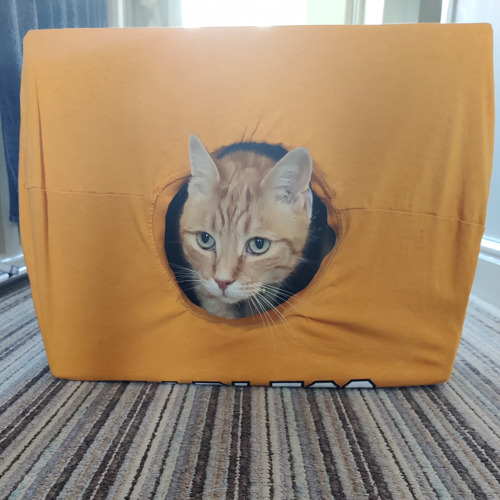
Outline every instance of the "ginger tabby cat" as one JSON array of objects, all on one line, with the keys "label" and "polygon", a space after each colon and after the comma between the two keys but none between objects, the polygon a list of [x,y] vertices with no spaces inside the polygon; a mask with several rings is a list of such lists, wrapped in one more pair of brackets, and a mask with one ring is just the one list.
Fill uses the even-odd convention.
[{"label": "ginger tabby cat", "polygon": [[191,269],[184,269],[184,278],[190,281],[200,305],[213,315],[230,319],[261,314],[273,308],[276,300],[285,298],[281,286],[297,267],[301,259],[307,240],[312,207],[312,194],[309,186],[312,170],[312,160],[307,148],[298,148],[289,152],[276,162],[267,156],[253,151],[235,150],[218,157],[210,155],[196,136],[192,135],[189,142],[191,177],[187,190],[188,196],[182,211],[179,228],[183,254]]}]

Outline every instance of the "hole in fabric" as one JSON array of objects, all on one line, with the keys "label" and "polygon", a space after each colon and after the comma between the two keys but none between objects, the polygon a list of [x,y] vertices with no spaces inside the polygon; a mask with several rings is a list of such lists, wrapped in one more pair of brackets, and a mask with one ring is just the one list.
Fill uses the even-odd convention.
[{"label": "hole in fabric", "polygon": [[[309,285],[319,269],[323,260],[334,247],[336,243],[336,234],[333,228],[328,225],[328,213],[326,205],[312,188],[312,210],[306,244],[300,261],[295,269],[279,286],[281,290],[272,300],[273,307],[280,305],[294,295],[305,289]],[[180,288],[188,299],[196,305],[201,306],[193,288],[192,280],[186,278],[185,268],[191,268],[183,253],[179,229],[179,223],[183,209],[188,197],[188,184],[185,183],[170,202],[165,221],[165,251],[169,265],[178,282]],[[280,146],[260,143],[242,143],[223,148],[215,153],[216,158],[220,158],[236,150],[255,151],[277,161],[288,152]],[[252,314],[242,314],[247,317]],[[313,181],[315,176],[313,171]]]}]

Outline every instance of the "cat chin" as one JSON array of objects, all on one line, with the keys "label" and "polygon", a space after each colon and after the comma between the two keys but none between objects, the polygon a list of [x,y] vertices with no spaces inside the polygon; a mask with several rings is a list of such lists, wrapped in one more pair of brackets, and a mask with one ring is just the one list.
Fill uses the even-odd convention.
[{"label": "cat chin", "polygon": [[238,288],[238,282],[232,285],[233,289],[230,290],[228,289],[225,294],[222,292],[214,280],[208,280],[203,286],[205,294],[215,300],[217,300],[225,304],[233,305],[246,299],[248,295],[242,293]]},{"label": "cat chin", "polygon": [[242,300],[244,299],[240,298],[236,298],[228,296],[222,295],[218,295],[220,296],[214,296],[214,298],[225,304],[233,305],[236,304]]}]

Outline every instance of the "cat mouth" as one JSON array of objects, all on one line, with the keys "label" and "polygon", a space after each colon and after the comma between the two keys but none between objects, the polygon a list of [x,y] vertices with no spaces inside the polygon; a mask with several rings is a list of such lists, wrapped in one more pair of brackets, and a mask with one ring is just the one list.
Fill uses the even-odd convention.
[{"label": "cat mouth", "polygon": [[221,302],[227,304],[237,304],[243,302],[260,293],[260,287],[253,285],[255,284],[237,282],[233,283],[222,289],[216,284],[215,280],[208,280],[204,284],[204,288],[209,295]]},{"label": "cat mouth", "polygon": [[231,290],[228,294],[228,290],[221,291],[221,290],[216,291],[212,290],[210,293],[213,297],[224,303],[229,304],[236,304],[240,302],[244,301],[249,298],[253,294],[236,294],[235,296]]},{"label": "cat mouth", "polygon": [[239,302],[244,299],[240,297],[233,297],[229,295],[227,295],[225,291],[223,293],[217,297],[220,300],[225,303],[232,304],[238,303]]}]

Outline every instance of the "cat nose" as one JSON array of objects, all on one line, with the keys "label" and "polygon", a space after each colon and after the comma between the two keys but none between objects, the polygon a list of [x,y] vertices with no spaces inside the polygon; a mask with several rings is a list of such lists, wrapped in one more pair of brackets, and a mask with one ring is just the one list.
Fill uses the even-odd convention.
[{"label": "cat nose", "polygon": [[230,281],[224,280],[219,280],[214,278],[217,283],[219,287],[222,291],[225,291],[228,286],[232,283],[234,282],[234,280]]}]

